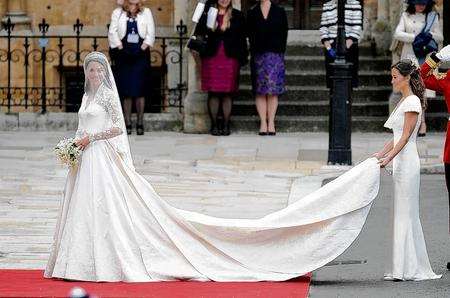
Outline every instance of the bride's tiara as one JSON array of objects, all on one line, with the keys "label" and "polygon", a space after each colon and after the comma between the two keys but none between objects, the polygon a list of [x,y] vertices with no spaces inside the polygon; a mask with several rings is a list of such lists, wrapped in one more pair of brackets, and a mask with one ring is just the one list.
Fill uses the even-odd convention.
[{"label": "bride's tiara", "polygon": [[84,65],[86,68],[87,63],[93,61],[108,62],[106,55],[100,52],[95,51],[90,53],[85,57],[84,61]]}]

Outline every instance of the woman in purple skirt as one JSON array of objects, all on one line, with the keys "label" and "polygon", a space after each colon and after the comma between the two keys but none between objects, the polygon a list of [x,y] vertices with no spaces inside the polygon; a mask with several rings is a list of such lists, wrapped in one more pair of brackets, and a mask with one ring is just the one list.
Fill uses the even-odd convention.
[{"label": "woman in purple skirt", "polygon": [[200,53],[201,59],[201,80],[202,90],[208,92],[208,109],[211,120],[211,135],[230,135],[230,119],[232,108],[232,98],[237,93],[239,85],[239,75],[240,67],[247,63],[248,55],[248,51],[245,32],[245,20],[243,15],[239,10],[233,9],[231,0],[212,0],[206,3],[209,6],[217,7],[218,13],[215,28],[211,29],[206,27],[207,19],[206,13],[200,18],[199,23],[196,29],[195,35],[207,36],[207,42],[205,51]]},{"label": "woman in purple skirt", "polygon": [[247,12],[247,27],[250,43],[253,92],[256,98],[256,105],[260,120],[260,126],[259,135],[275,135],[275,117],[278,105],[278,96],[285,92],[285,68],[284,55],[286,48],[288,28],[288,24],[286,14],[284,9],[268,0],[260,0],[260,4],[255,6]]}]

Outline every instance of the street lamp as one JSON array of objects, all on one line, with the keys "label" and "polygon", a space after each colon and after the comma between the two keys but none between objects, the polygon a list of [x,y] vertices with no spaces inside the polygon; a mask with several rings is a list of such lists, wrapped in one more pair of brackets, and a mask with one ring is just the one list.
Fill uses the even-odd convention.
[{"label": "street lamp", "polygon": [[343,164],[352,165],[351,142],[351,110],[352,74],[351,69],[352,63],[347,62],[345,57],[346,51],[345,18],[345,4],[346,0],[338,0],[338,20],[337,43],[337,53],[335,61],[331,66],[333,71],[331,78],[333,83],[330,98],[329,131],[329,139],[328,164]]}]

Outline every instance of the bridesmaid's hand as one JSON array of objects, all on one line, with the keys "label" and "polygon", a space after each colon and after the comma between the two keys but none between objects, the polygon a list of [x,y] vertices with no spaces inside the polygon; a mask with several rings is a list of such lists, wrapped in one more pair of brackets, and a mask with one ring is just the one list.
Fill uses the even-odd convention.
[{"label": "bridesmaid's hand", "polygon": [[80,147],[81,150],[85,150],[85,148],[89,145],[90,141],[88,136],[84,136],[84,137],[76,141],[75,140],[75,144],[79,147]]},{"label": "bridesmaid's hand", "polygon": [[383,157],[380,152],[377,152],[373,154],[372,157],[374,157],[378,159],[379,160],[381,160]]},{"label": "bridesmaid's hand", "polygon": [[391,162],[392,158],[389,156],[386,157],[381,159],[380,159],[378,163],[380,166],[380,168],[384,168]]}]

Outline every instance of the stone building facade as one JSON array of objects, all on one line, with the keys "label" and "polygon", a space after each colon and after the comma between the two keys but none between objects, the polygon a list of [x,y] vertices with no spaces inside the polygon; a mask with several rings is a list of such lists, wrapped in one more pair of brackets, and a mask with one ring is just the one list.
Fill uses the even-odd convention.
[{"label": "stone building facade", "polygon": [[[110,14],[116,6],[116,0],[98,0],[94,1],[86,0],[71,1],[63,0],[0,0],[0,18],[4,21],[9,17],[16,24],[15,34],[32,35],[39,35],[38,25],[44,17],[50,25],[48,34],[57,35],[74,35],[73,25],[78,17],[84,25],[81,35],[106,35],[106,26],[110,20]],[[362,0],[364,8],[364,42],[376,44],[379,52],[383,53],[389,48],[392,33],[404,8],[403,0]],[[184,99],[183,122],[185,132],[205,132],[209,126],[205,101],[205,94],[199,91],[199,68],[186,50],[184,54],[186,67],[183,74],[188,88],[187,95]],[[289,35],[289,43],[317,46],[319,42],[319,35],[316,26],[320,12],[321,0],[279,0],[287,9],[293,25]],[[195,6],[199,0],[145,0],[145,5],[151,8],[157,27],[157,35],[163,36],[176,36],[176,27],[181,20],[188,25],[188,32],[192,31],[193,25],[190,19]],[[437,0],[437,8],[441,16],[441,27],[449,29],[450,10],[448,1]],[[31,68],[28,76],[31,80],[30,84],[38,85],[42,78],[40,68],[36,66]],[[256,2],[253,0],[232,0],[236,8],[246,10]],[[47,70],[48,81],[59,81],[59,76],[57,69],[53,66]],[[23,71],[17,68],[14,72],[14,81],[21,82],[25,80]],[[0,85],[5,86],[6,75],[5,71],[0,71]],[[168,70],[172,77],[169,81],[177,82],[177,72]],[[5,48],[5,40],[0,38],[0,49]],[[100,47],[107,48],[106,40],[100,41]],[[0,35],[6,35],[5,30],[1,30]],[[446,35],[447,41],[449,36],[447,29]],[[34,47],[39,47],[34,40]],[[1,64],[2,70],[5,64]]]}]

